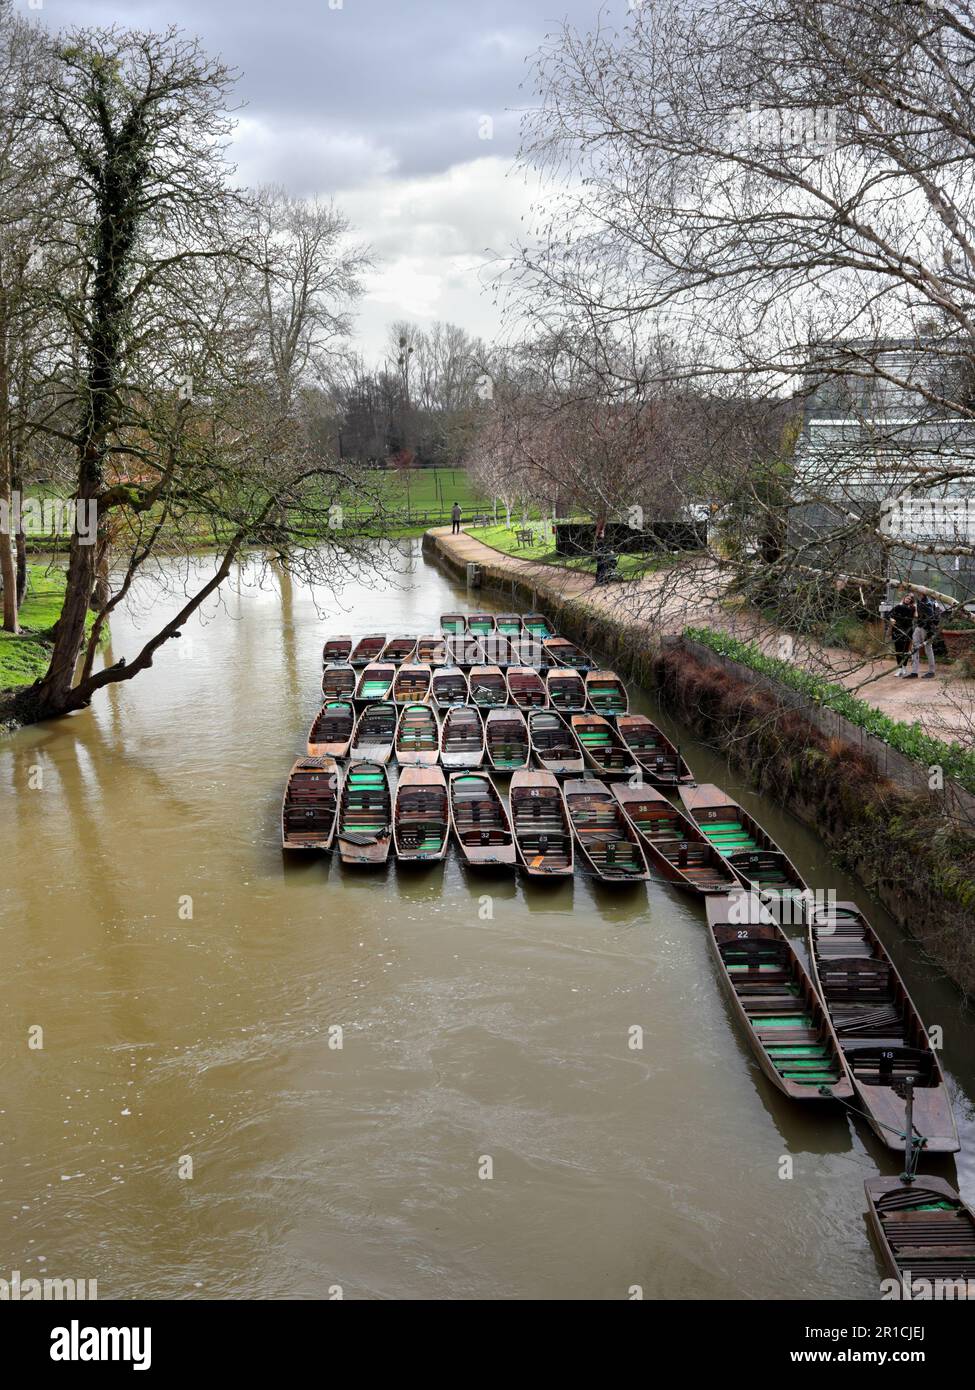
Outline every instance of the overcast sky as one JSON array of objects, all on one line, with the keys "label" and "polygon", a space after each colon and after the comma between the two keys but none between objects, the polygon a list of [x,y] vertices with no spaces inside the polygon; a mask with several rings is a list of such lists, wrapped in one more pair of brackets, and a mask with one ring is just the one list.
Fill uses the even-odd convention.
[{"label": "overcast sky", "polygon": [[[282,181],[293,193],[334,195],[381,261],[357,316],[357,344],[371,360],[385,348],[386,324],[397,318],[450,320],[489,337],[498,323],[490,295],[478,289],[489,252],[503,253],[518,234],[530,197],[523,176],[513,170],[520,111],[529,100],[530,56],[564,18],[588,29],[597,15],[595,0],[330,0],[42,0],[41,16],[52,28],[75,24],[114,24],[158,30],[174,23],[200,36],[208,48],[242,71],[238,90],[244,102],[235,153],[242,182]],[[629,0],[615,0],[615,10],[624,12]]]}]

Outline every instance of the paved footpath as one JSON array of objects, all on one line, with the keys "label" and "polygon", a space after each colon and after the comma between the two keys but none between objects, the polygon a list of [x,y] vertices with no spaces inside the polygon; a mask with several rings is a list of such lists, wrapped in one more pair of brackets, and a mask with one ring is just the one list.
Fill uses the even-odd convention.
[{"label": "paved footpath", "polygon": [[971,746],[975,744],[975,683],[940,670],[936,680],[905,680],[894,676],[893,658],[876,662],[842,649],[823,647],[805,638],[793,638],[747,612],[738,612],[717,602],[708,593],[705,569],[674,566],[639,580],[596,587],[591,574],[519,558],[491,548],[465,532],[453,537],[448,526],[430,529],[443,549],[460,563],[474,562],[500,569],[557,599],[572,601],[627,625],[637,625],[658,636],[678,633],[689,625],[714,627],[755,642],[772,655],[787,655],[808,668],[856,691],[858,697],[894,719],[921,725],[929,734]]}]

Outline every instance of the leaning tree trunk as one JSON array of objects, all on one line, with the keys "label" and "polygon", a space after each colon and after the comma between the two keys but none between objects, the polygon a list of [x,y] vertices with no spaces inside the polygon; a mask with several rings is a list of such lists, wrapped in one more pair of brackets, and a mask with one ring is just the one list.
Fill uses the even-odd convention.
[{"label": "leaning tree trunk", "polygon": [[18,610],[23,604],[27,587],[27,554],[26,537],[21,525],[16,531],[16,586]]}]

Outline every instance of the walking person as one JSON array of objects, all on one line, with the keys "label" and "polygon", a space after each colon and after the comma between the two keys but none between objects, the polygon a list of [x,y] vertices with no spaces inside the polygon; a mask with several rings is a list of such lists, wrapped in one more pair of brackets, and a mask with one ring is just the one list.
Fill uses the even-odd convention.
[{"label": "walking person", "polygon": [[897,664],[895,675],[902,678],[908,675],[908,663],[913,643],[913,636],[916,624],[915,600],[912,593],[906,591],[890,610],[888,616]]},{"label": "walking person", "polygon": [[452,517],[452,535],[456,535],[460,533],[461,527],[462,512],[459,503],[455,501],[452,507],[451,515]]},{"label": "walking person", "polygon": [[916,612],[915,625],[912,636],[912,677],[918,677],[921,651],[923,649],[927,657],[928,669],[923,678],[935,679],[935,663],[933,642],[940,620],[940,605],[926,595],[921,595],[916,598]]}]

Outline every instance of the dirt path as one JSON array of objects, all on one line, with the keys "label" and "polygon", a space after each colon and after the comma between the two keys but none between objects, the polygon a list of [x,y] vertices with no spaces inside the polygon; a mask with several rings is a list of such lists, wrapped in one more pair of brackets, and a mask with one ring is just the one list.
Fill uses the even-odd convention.
[{"label": "dirt path", "polygon": [[489,547],[465,532],[453,537],[448,527],[431,529],[441,548],[461,563],[475,562],[503,570],[550,596],[578,603],[628,625],[643,625],[657,635],[676,634],[689,625],[717,627],[745,640],[756,641],[768,654],[786,657],[853,690],[865,701],[895,720],[918,724],[931,735],[970,745],[975,743],[975,683],[939,670],[937,680],[905,680],[895,676],[893,659],[873,662],[846,650],[821,646],[807,638],[794,638],[748,612],[736,612],[716,602],[708,592],[707,570],[673,567],[639,580],[596,587],[591,574],[521,559]]}]

